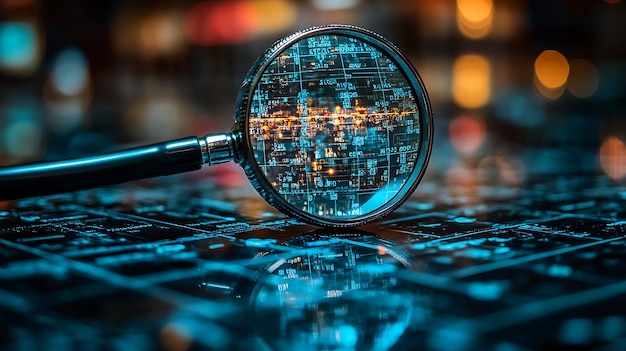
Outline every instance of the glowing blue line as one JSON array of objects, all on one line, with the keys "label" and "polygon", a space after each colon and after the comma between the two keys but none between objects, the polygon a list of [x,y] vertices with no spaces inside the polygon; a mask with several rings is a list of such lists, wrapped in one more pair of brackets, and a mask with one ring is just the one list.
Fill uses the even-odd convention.
[{"label": "glowing blue line", "polygon": [[196,140],[187,140],[189,141],[184,141],[173,143],[168,144],[166,147],[167,150],[171,149],[178,148],[182,146],[194,146],[198,143],[197,142]]},{"label": "glowing blue line", "polygon": [[85,166],[130,158],[132,158],[157,152],[159,147],[153,147],[148,149],[134,150],[124,151],[113,154],[101,156],[97,156],[73,160],[62,161],[26,166],[8,167],[4,170],[0,168],[0,176],[20,175],[21,174],[33,172],[33,173],[66,168],[70,168],[78,166]]}]

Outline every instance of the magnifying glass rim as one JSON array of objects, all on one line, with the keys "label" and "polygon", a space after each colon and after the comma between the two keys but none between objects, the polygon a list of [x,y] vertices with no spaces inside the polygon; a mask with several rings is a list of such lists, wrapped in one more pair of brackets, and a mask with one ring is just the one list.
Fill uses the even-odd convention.
[{"label": "magnifying glass rim", "polygon": [[[366,29],[349,25],[332,24],[314,27],[299,31],[276,42],[257,60],[250,70],[240,89],[235,116],[236,121],[233,132],[240,141],[241,150],[237,153],[241,156],[238,160],[255,189],[273,206],[279,210],[295,218],[311,224],[329,227],[352,227],[361,225],[381,218],[393,211],[409,198],[421,180],[426,170],[432,147],[433,121],[430,102],[423,81],[411,63],[393,43],[378,34]],[[375,47],[390,58],[400,67],[400,71],[410,85],[415,97],[418,107],[420,131],[420,143],[413,169],[400,191],[388,201],[375,210],[363,215],[351,218],[327,218],[309,213],[299,209],[285,199],[269,182],[262,172],[252,152],[252,142],[249,131],[250,105],[259,81],[266,68],[283,52],[301,40],[318,35],[335,35],[355,38]]]}]

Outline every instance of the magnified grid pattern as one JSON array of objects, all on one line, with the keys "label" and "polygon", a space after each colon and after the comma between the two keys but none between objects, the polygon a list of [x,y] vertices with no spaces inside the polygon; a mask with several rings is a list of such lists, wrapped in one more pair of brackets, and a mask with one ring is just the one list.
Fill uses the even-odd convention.
[{"label": "magnified grid pattern", "polygon": [[249,126],[254,157],[269,182],[284,199],[296,208],[316,216],[333,219],[355,219],[376,212],[402,190],[414,169],[420,142],[420,116],[412,87],[394,59],[374,46],[351,37],[335,35],[318,35],[301,40],[284,51],[271,62],[260,78],[251,102]]}]

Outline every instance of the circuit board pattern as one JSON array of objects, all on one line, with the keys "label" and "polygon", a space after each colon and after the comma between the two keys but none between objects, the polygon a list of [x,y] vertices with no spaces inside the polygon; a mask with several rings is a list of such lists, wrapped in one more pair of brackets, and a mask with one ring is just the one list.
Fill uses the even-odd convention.
[{"label": "circuit board pattern", "polygon": [[384,221],[351,231],[321,230],[284,217],[247,192],[235,192],[205,184],[181,186],[178,178],[148,187],[134,185],[21,201],[4,207],[0,214],[0,349],[7,350],[351,350],[498,350],[577,349],[622,350],[626,345],[626,269],[626,191],[605,177],[565,177],[528,183],[520,190],[482,184],[469,206],[467,197],[458,197],[435,182],[425,182],[409,201]]},{"label": "circuit board pattern", "polygon": [[316,35],[300,41],[288,48],[272,61],[260,77],[250,107],[250,132],[255,159],[270,183],[283,198],[297,209],[327,218],[357,218],[377,210],[400,192],[414,168],[420,144],[420,126],[418,106],[413,88],[395,61],[379,49],[355,38],[338,35]]}]

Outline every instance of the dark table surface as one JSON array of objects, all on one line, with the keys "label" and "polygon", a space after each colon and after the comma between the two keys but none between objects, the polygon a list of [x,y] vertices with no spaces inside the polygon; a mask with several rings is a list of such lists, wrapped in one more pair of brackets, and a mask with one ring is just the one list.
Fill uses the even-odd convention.
[{"label": "dark table surface", "polygon": [[531,178],[516,186],[502,182],[481,182],[452,188],[432,179],[422,183],[413,197],[392,215],[379,222],[351,230],[322,229],[302,224],[275,211],[250,189],[220,187],[211,182],[194,181],[182,186],[180,176],[90,191],[4,203],[0,223],[0,348],[10,350],[397,350],[433,349],[437,350],[622,349],[626,348],[626,310],[622,301],[626,294],[626,205],[626,191],[606,176],[570,175]]}]

